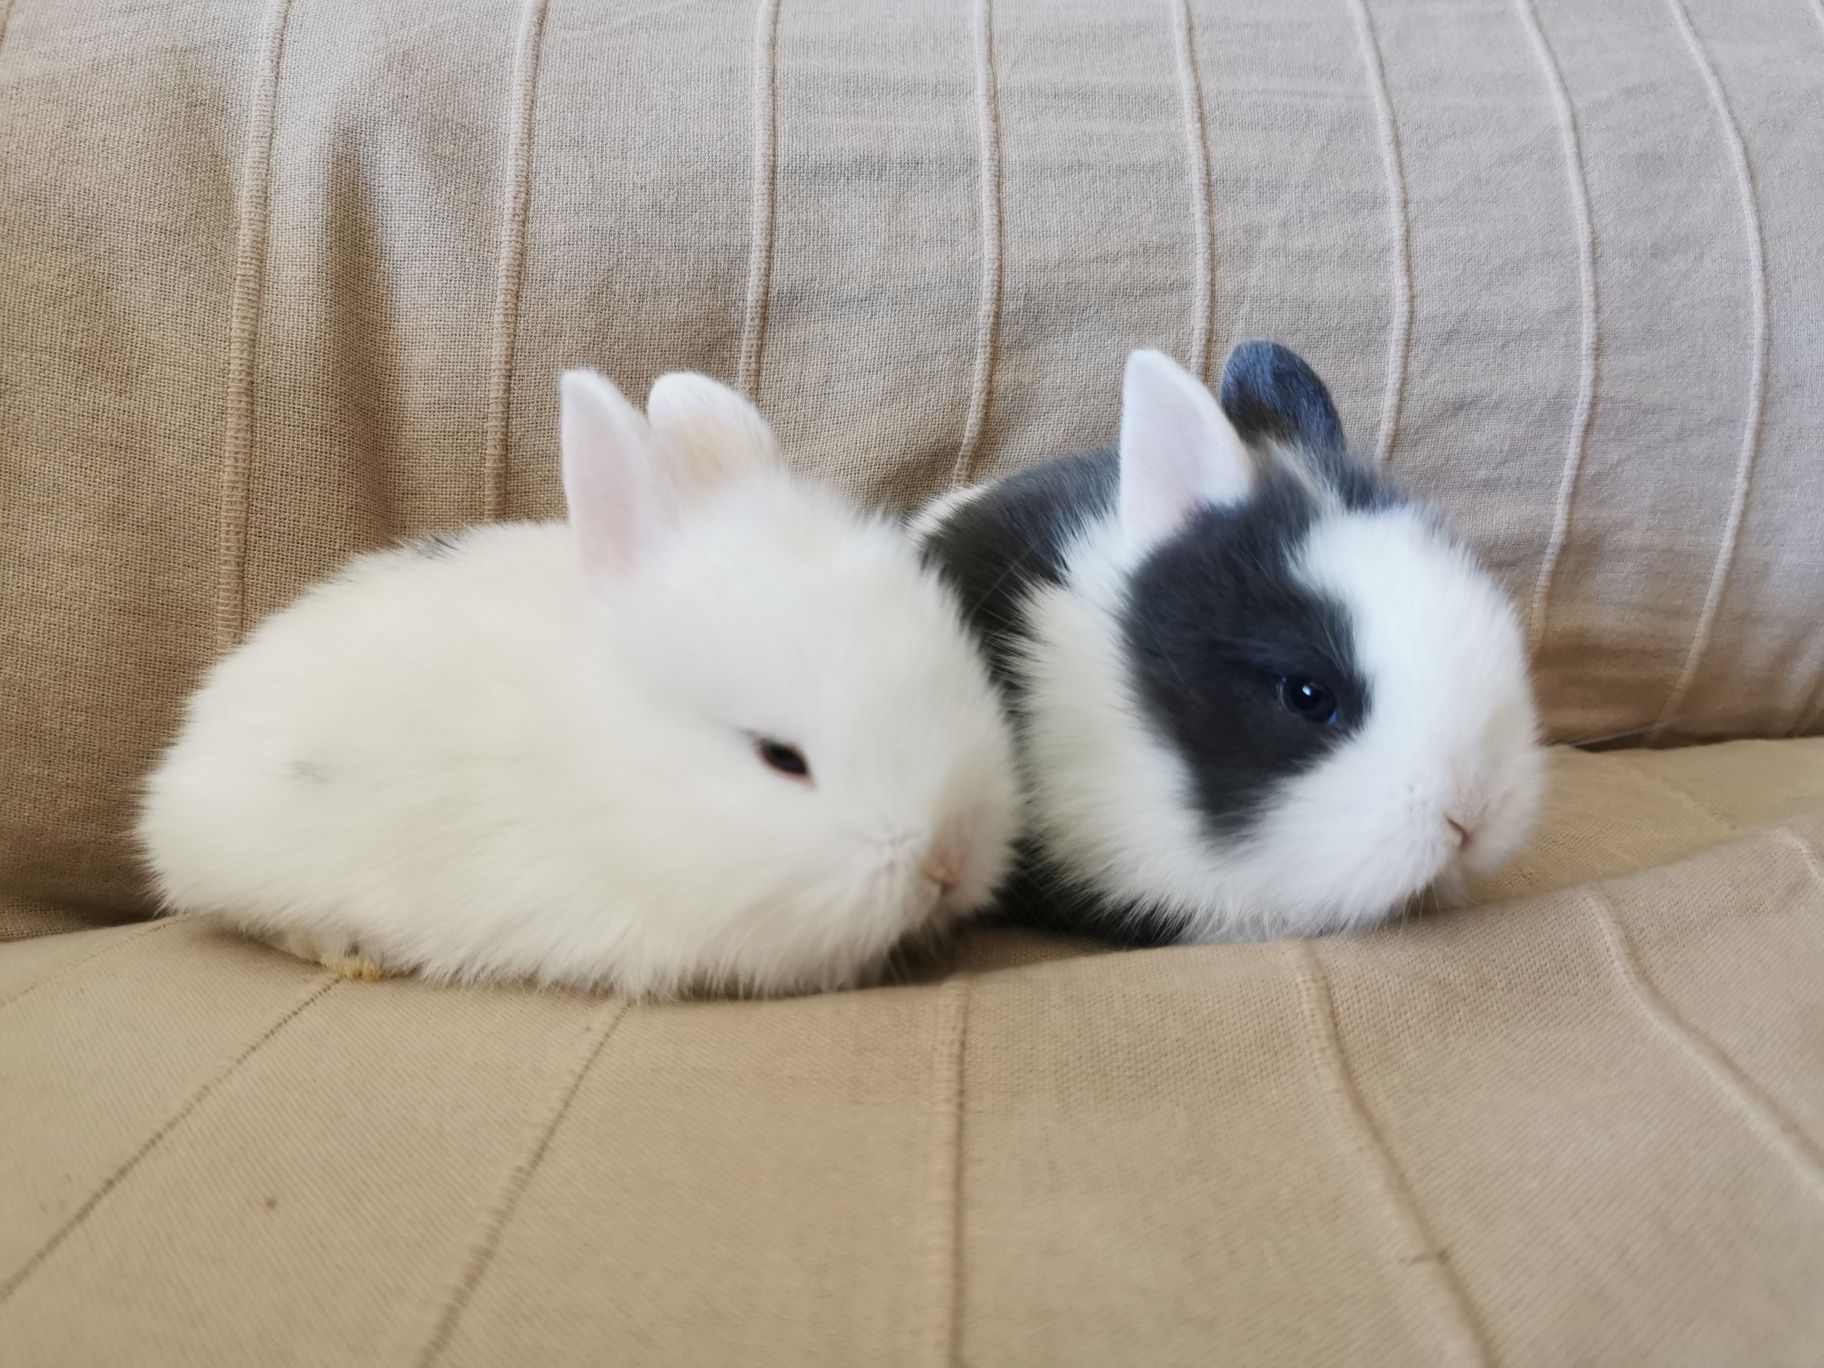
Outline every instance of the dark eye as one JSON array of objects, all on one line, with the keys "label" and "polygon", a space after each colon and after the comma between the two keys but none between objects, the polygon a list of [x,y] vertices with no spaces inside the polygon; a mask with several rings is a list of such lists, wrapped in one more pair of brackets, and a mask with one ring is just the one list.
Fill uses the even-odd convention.
[{"label": "dark eye", "polygon": [[794,777],[809,777],[809,765],[801,751],[791,745],[766,738],[756,740],[756,750],[762,761],[772,769],[782,774]]},{"label": "dark eye", "polygon": [[1292,676],[1279,680],[1279,693],[1282,703],[1297,716],[1316,725],[1329,726],[1338,721],[1338,707],[1334,691],[1323,682],[1310,677]]}]

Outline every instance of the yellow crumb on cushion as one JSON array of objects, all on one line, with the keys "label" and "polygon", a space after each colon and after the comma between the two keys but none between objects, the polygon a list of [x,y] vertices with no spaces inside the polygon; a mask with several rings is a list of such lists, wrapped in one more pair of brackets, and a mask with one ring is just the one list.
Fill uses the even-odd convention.
[{"label": "yellow crumb on cushion", "polygon": [[376,982],[385,977],[384,972],[371,960],[358,956],[325,956],[321,962],[328,968],[345,978],[353,981]]}]

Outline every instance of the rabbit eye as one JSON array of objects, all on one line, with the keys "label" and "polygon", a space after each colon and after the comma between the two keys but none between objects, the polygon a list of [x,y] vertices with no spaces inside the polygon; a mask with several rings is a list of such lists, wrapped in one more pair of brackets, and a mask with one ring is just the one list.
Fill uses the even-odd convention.
[{"label": "rabbit eye", "polygon": [[1290,676],[1278,680],[1279,697],[1284,706],[1303,720],[1322,726],[1334,725],[1338,721],[1339,712],[1335,693],[1328,685],[1317,679],[1301,676]]},{"label": "rabbit eye", "polygon": [[756,742],[756,750],[759,757],[768,767],[784,775],[797,778],[809,778],[808,762],[801,751],[792,745],[767,738],[759,738]]}]

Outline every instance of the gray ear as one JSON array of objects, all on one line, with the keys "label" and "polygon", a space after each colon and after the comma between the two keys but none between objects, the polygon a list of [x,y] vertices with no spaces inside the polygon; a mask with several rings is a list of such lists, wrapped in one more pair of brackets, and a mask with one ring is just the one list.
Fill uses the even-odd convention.
[{"label": "gray ear", "polygon": [[1250,442],[1279,441],[1320,453],[1340,453],[1346,448],[1342,425],[1329,392],[1314,370],[1298,354],[1275,342],[1254,339],[1235,346],[1225,365],[1220,386],[1220,405],[1241,436]]}]

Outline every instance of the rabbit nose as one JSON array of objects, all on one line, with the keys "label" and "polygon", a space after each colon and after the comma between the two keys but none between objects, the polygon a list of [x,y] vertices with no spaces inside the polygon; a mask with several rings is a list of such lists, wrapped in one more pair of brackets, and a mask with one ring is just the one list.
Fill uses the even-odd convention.
[{"label": "rabbit nose", "polygon": [[1444,820],[1456,835],[1458,843],[1459,850],[1467,850],[1473,842],[1473,834],[1469,828],[1450,816],[1445,816]]},{"label": "rabbit nose", "polygon": [[924,876],[936,883],[942,892],[947,894],[954,890],[961,879],[966,860],[966,853],[957,842],[946,842],[938,843],[927,856],[922,868]]}]

